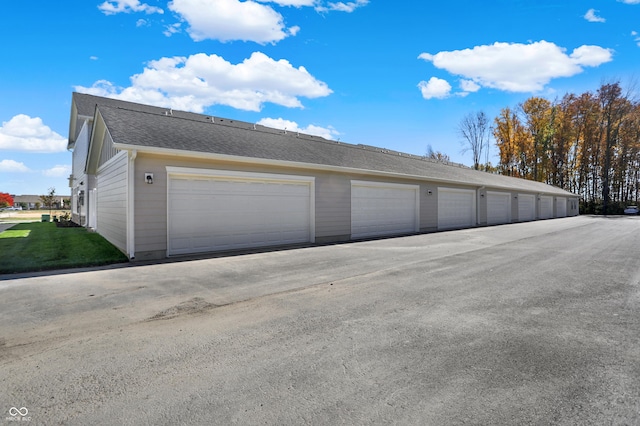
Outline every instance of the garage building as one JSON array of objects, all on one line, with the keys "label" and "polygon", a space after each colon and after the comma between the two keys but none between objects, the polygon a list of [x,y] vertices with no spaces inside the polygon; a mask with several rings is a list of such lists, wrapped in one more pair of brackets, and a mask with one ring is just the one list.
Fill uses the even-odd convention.
[{"label": "garage building", "polygon": [[82,94],[73,92],[68,146],[73,156],[73,173],[70,177],[73,220],[98,232],[133,259],[154,259],[187,254],[308,243],[338,242],[368,238],[430,232],[578,215],[578,196],[546,184],[477,171],[460,165],[444,164],[413,155],[365,145],[354,145],[232,120]]}]

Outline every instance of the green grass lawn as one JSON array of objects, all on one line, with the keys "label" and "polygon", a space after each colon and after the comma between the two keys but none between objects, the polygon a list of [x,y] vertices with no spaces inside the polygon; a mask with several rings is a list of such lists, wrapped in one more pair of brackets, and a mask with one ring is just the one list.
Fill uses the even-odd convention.
[{"label": "green grass lawn", "polygon": [[30,272],[57,269],[104,265],[109,264],[127,262],[127,257],[119,250],[97,233],[88,232],[85,228],[58,227],[52,222],[34,222],[17,224],[0,234],[0,274],[23,272]]}]

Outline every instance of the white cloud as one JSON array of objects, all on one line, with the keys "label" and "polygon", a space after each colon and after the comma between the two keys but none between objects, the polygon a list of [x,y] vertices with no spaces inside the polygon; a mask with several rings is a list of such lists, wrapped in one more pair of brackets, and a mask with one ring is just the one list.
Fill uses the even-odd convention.
[{"label": "white cloud", "polygon": [[48,153],[61,152],[65,151],[67,146],[67,140],[60,135],[50,129],[48,126],[44,125],[41,119],[37,117],[33,118],[23,114],[15,115],[9,122],[4,122],[0,128],[0,150],[7,150]]},{"label": "white cloud", "polygon": [[612,60],[612,50],[596,46],[583,45],[577,48],[568,56],[565,49],[545,40],[528,44],[497,42],[491,45],[483,45],[468,49],[453,51],[445,51],[435,54],[423,53],[418,57],[432,63],[437,68],[446,70],[450,73],[473,81],[480,86],[512,92],[526,92],[539,91],[554,78],[569,77],[581,73],[585,67],[595,67]]},{"label": "white cloud", "polygon": [[618,1],[626,4],[630,4],[632,5],[636,4],[640,4],[640,0],[618,0]]},{"label": "white cloud", "polygon": [[297,8],[305,6],[314,6],[317,2],[317,0],[258,0],[259,2],[264,3],[274,3],[280,6],[292,6]]},{"label": "white cloud", "polygon": [[[312,7],[319,13],[334,11],[351,12],[368,4],[370,0],[357,0],[346,2],[326,2],[322,0],[170,0],[167,7],[178,16],[182,22],[165,26],[164,35],[169,36],[179,31],[182,23],[186,24],[187,31],[194,41],[217,40],[224,42],[237,40],[250,41],[262,44],[275,43],[287,37],[296,35],[300,30],[299,26],[286,27],[283,16],[274,9],[271,4],[281,7]],[[107,0],[97,7],[106,15],[137,12],[164,14],[164,10],[136,0]],[[136,22],[136,27],[148,25],[147,20],[141,19]]]},{"label": "white cloud", "polygon": [[[571,53],[570,58],[577,66],[583,66],[596,67],[603,63],[609,62],[612,58],[612,54],[611,50],[602,48],[598,46],[583,45],[577,48]],[[581,68],[578,72],[582,72]]]},{"label": "white cloud", "polygon": [[6,159],[0,161],[0,172],[9,173],[20,173],[29,172],[29,170],[24,164],[24,163]]},{"label": "white cloud", "polygon": [[369,2],[369,0],[355,0],[357,1],[343,3],[345,2],[330,2],[325,6],[317,6],[316,10],[320,12],[333,11],[338,11],[350,13],[360,7],[366,6]]},{"label": "white cloud", "polygon": [[480,90],[481,86],[472,80],[461,80],[460,85],[461,89],[465,92],[470,93],[476,92]]},{"label": "white cloud", "polygon": [[443,99],[449,96],[452,88],[450,84],[445,80],[434,77],[431,77],[428,82],[422,81],[418,84],[420,90],[424,99],[430,99],[432,98]]},{"label": "white cloud", "polygon": [[165,31],[163,31],[163,34],[168,37],[172,35],[180,32],[181,23],[175,23],[171,25],[168,25],[165,27]]},{"label": "white cloud", "polygon": [[151,6],[144,3],[141,4],[139,0],[115,0],[111,1],[106,1],[97,7],[106,15],[110,15],[120,13],[143,12],[147,14],[151,14],[155,13],[162,14],[165,12],[160,8]]},{"label": "white cloud", "polygon": [[97,82],[90,88],[75,86],[77,91],[96,95],[202,113],[206,107],[217,104],[230,106],[242,110],[259,111],[264,103],[272,103],[287,107],[303,108],[300,97],[314,98],[327,96],[332,93],[327,84],[316,79],[303,67],[294,68],[287,60],[275,60],[260,52],[254,52],[251,57],[238,64],[232,64],[217,55],[196,54],[188,57],[163,58],[150,62],[143,72],[131,77],[132,86],[122,89],[113,86],[110,82],[102,80]]},{"label": "white cloud", "polygon": [[53,167],[42,171],[42,174],[47,177],[66,177],[70,175],[72,169],[70,165],[57,165]]},{"label": "white cloud", "polygon": [[632,31],[631,34],[632,37],[634,37],[634,41],[635,41],[638,47],[640,47],[640,37],[636,31]]},{"label": "white cloud", "polygon": [[606,22],[606,19],[599,16],[597,16],[596,12],[598,12],[594,9],[589,9],[584,16],[584,20],[585,19],[590,22],[596,22],[601,23]]},{"label": "white cloud", "polygon": [[292,33],[285,28],[282,15],[278,13],[270,7],[253,1],[225,0],[173,0],[168,5],[169,9],[178,14],[189,24],[188,32],[194,41],[199,41],[210,39],[225,41],[237,40],[252,41],[263,44],[278,42]]},{"label": "white cloud", "polygon": [[300,27],[298,26],[293,26],[289,28],[288,29],[288,33],[293,36],[298,35],[296,34],[300,31]]},{"label": "white cloud", "polygon": [[275,118],[262,118],[257,124],[272,128],[284,130],[295,133],[296,132],[322,137],[331,140],[341,134],[331,127],[328,128],[312,125],[302,128],[295,122],[281,118],[273,119]]}]

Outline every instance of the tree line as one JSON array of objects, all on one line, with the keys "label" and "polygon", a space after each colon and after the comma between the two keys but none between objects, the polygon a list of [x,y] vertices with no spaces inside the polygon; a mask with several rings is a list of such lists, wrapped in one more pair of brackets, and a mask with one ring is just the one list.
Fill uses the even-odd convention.
[{"label": "tree line", "polygon": [[469,148],[474,154],[474,168],[547,183],[579,195],[581,199],[581,211],[587,213],[619,213],[627,204],[634,204],[640,197],[640,103],[632,98],[629,91],[625,92],[619,82],[603,83],[596,92],[587,92],[580,94],[566,94],[562,98],[553,101],[540,97],[531,97],[514,108],[509,107],[503,108],[494,120],[491,131],[499,151],[499,164],[493,168],[488,162],[483,165],[479,161],[483,147],[489,148],[484,138],[487,125],[484,113],[469,114],[460,123],[459,129]]}]

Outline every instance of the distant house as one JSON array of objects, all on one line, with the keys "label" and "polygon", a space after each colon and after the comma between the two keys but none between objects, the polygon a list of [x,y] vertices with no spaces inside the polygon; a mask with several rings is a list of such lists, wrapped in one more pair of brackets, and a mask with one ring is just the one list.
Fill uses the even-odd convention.
[{"label": "distant house", "polygon": [[[36,209],[38,205],[42,210],[49,207],[45,207],[39,195],[13,195],[14,203],[14,207],[20,207],[25,205],[25,209],[30,210]],[[60,209],[64,207],[64,199],[70,200],[71,197],[68,195],[55,195],[54,198],[54,203],[52,207],[54,209]]]},{"label": "distant house", "polygon": [[336,242],[383,236],[403,235],[578,215],[578,196],[546,184],[477,171],[463,166],[438,163],[416,156],[371,146],[349,144],[228,119],[73,93],[68,146],[73,156],[73,173],[70,177],[73,220],[98,232],[133,259],[151,259],[188,254],[300,243]]}]

